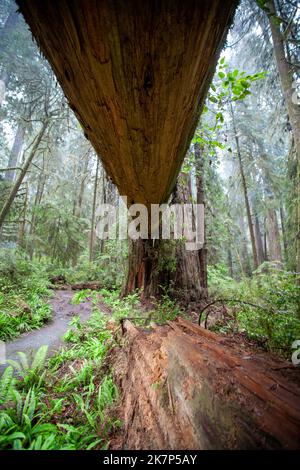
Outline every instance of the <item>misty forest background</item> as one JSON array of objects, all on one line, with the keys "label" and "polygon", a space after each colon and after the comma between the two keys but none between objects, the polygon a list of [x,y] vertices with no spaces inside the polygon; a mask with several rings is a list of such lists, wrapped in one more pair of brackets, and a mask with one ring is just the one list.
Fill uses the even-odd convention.
[{"label": "misty forest background", "polygon": [[[179,308],[192,314],[209,299],[230,299],[225,314],[222,303],[216,304],[219,319],[210,326],[215,330],[243,335],[264,347],[290,358],[292,341],[300,338],[299,323],[299,286],[295,278],[300,266],[299,233],[299,165],[299,115],[291,116],[289,99],[298,100],[296,82],[299,78],[300,56],[299,11],[296,0],[277,0],[272,32],[269,12],[262,1],[242,0],[220,59],[197,130],[182,168],[178,183],[188,195],[188,201],[205,202],[205,242],[202,298],[195,299],[192,292],[182,294],[171,284],[158,301],[161,309],[167,304],[165,319],[179,313]],[[46,299],[49,295],[48,284],[55,277],[67,283],[98,281],[104,293],[110,291],[119,293],[126,277],[127,263],[127,241],[96,239],[97,208],[100,203],[117,203],[119,196],[68,105],[47,61],[42,57],[22,17],[15,13],[16,5],[8,0],[0,2],[0,302],[0,340],[10,339],[25,331],[39,327],[52,316]],[[286,68],[278,74],[278,59],[283,50]],[[280,34],[282,49],[274,49],[274,34]],[[174,256],[167,255],[166,261],[176,270],[176,250]],[[286,79],[294,87],[288,97],[285,93]],[[255,305],[240,304],[241,300]]]}]

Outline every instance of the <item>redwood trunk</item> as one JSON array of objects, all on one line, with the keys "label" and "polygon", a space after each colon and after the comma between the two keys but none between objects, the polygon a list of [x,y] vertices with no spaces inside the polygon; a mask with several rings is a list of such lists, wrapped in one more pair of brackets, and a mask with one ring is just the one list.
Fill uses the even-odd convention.
[{"label": "redwood trunk", "polygon": [[185,320],[179,318],[167,325],[157,326],[152,330],[146,332],[136,328],[127,320],[123,325],[125,336],[124,346],[114,353],[113,366],[120,390],[119,416],[123,424],[119,437],[115,435],[111,443],[111,449],[203,449],[300,449],[300,417],[299,404],[300,392],[295,370],[286,362],[250,348],[243,343],[239,344],[230,337],[218,335],[195,325]]},{"label": "redwood trunk", "polygon": [[[206,255],[205,249],[195,250],[187,250],[184,242],[177,242],[176,249],[176,269],[174,283],[177,295],[182,298],[185,302],[196,301],[207,296],[207,278]],[[174,202],[181,203],[190,204],[192,200],[191,182],[190,175],[180,174],[175,192],[175,198]],[[197,191],[199,194],[199,185]],[[198,193],[196,197],[200,197]]]},{"label": "redwood trunk", "polygon": [[144,299],[154,297],[158,295],[161,291],[162,286],[167,288],[171,286],[172,275],[172,271],[163,261],[165,257],[171,254],[164,251],[170,247],[168,240],[163,240],[140,239],[136,240],[129,240],[129,259],[127,280],[122,293],[124,296],[133,292],[137,289],[141,290],[143,300]]},{"label": "redwood trunk", "polygon": [[[204,155],[200,153],[200,143],[195,143],[194,150],[195,148],[195,161],[196,177],[197,199],[197,204],[203,204],[205,208],[205,178]],[[199,251],[200,277],[200,284],[204,292],[208,286],[207,275],[207,258],[206,237],[204,231],[204,243],[203,247]]]}]

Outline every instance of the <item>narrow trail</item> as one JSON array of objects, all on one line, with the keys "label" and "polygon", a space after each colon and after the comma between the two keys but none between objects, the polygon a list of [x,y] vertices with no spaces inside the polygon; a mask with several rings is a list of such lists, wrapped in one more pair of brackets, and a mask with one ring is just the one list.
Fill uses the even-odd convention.
[{"label": "narrow trail", "polygon": [[[54,295],[50,302],[53,311],[52,316],[52,320],[44,325],[40,329],[34,330],[24,333],[14,340],[10,341],[6,343],[6,359],[18,359],[17,352],[22,351],[28,354],[32,351],[36,350],[43,345],[48,345],[49,348],[48,353],[49,355],[58,349],[62,342],[62,337],[69,328],[69,324],[73,317],[78,315],[83,322],[89,319],[92,308],[91,299],[84,300],[77,305],[72,305],[71,300],[75,292],[70,289],[68,290],[55,290]],[[5,365],[1,365],[0,371],[4,369]]]}]

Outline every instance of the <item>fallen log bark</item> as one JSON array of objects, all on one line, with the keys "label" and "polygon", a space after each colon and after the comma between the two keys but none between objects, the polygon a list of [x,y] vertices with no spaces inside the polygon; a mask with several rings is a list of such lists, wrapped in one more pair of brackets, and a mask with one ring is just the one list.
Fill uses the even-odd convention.
[{"label": "fallen log bark", "polygon": [[290,363],[275,358],[265,353],[242,348],[230,338],[218,335],[182,319],[178,319],[163,326],[155,326],[151,331],[138,329],[128,321],[123,322],[124,346],[117,351],[113,360],[115,375],[121,391],[119,413],[124,425],[122,432],[111,441],[111,449],[300,449],[300,392],[299,369],[292,370]]}]

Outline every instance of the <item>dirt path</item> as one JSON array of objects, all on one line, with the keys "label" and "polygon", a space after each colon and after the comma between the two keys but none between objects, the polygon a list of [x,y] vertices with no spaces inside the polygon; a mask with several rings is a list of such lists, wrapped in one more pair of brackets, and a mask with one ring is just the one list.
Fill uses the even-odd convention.
[{"label": "dirt path", "polygon": [[[71,300],[75,292],[71,290],[54,290],[54,296],[50,301],[53,311],[52,320],[39,329],[30,331],[21,335],[16,339],[6,343],[6,359],[18,359],[17,351],[22,351],[26,353],[37,349],[41,346],[47,344],[49,347],[49,354],[53,353],[62,343],[62,337],[69,327],[69,324],[73,316],[79,315],[82,321],[86,321],[89,317],[91,313],[91,302],[88,298],[77,305],[72,305]],[[5,366],[0,366],[0,372],[4,367]]]}]

